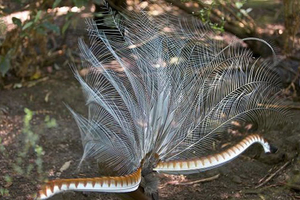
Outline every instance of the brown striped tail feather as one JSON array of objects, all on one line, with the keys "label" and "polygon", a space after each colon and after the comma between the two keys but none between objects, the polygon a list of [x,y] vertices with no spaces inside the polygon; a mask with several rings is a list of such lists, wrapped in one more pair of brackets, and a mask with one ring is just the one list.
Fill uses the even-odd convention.
[{"label": "brown striped tail feather", "polygon": [[46,183],[39,192],[37,199],[41,200],[46,199],[56,194],[61,192],[70,190],[75,191],[100,192],[124,193],[135,191],[139,186],[141,179],[141,167],[135,172],[128,175],[116,177],[107,177],[87,178],[67,179],[63,179],[53,180]]},{"label": "brown striped tail feather", "polygon": [[275,148],[268,143],[263,137],[257,134],[253,134],[248,136],[240,142],[234,146],[226,150],[216,154],[204,157],[188,160],[180,160],[170,161],[162,162],[164,161],[159,162],[157,166],[154,170],[161,173],[176,174],[190,174],[208,170],[222,165],[233,160],[234,159],[243,152],[254,143],[258,143],[262,145],[263,148],[266,153],[270,153],[274,152]]}]

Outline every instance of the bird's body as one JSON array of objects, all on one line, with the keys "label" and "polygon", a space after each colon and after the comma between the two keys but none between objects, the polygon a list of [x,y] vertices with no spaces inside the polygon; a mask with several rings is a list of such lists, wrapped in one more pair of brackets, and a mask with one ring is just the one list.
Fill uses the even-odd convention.
[{"label": "bird's body", "polygon": [[[175,21],[173,17],[154,19],[143,13],[128,19],[117,16],[109,10],[102,15],[106,18],[99,24],[103,27],[110,25],[112,29],[97,30],[98,22],[88,21],[88,29],[90,36],[90,48],[81,39],[79,43],[83,59],[83,66],[89,70],[84,80],[76,71],[76,77],[82,86],[88,108],[88,118],[83,117],[71,111],[80,129],[84,150],[82,160],[89,158],[97,159],[100,165],[113,170],[116,177],[57,180],[50,182],[41,190],[39,198],[44,199],[64,190],[108,192],[141,192],[153,199],[157,198],[157,187],[158,183],[155,173],[187,174],[196,173],[217,167],[232,160],[254,143],[260,143],[266,152],[273,151],[268,143],[258,134],[251,135],[244,133],[237,136],[228,130],[237,123],[253,123],[257,129],[270,125],[274,120],[267,120],[271,116],[279,116],[285,111],[272,107],[266,107],[265,105],[278,103],[277,95],[280,84],[277,77],[266,64],[258,64],[247,50],[238,50],[232,45],[226,46],[211,38],[213,32],[205,26],[198,24],[191,26],[184,20]],[[231,143],[222,149],[224,143]]]}]

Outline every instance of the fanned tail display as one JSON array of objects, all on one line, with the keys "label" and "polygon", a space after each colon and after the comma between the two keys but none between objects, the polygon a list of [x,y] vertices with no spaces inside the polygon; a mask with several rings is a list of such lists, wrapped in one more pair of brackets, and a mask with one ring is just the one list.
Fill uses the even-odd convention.
[{"label": "fanned tail display", "polygon": [[[234,159],[254,143],[261,144],[265,152],[273,152],[270,144],[259,134],[237,133],[230,131],[237,125],[251,124],[256,133],[259,133],[262,128],[267,128],[278,122],[277,118],[286,114],[286,110],[279,106],[267,106],[280,104],[278,96],[281,86],[277,74],[273,71],[269,62],[253,58],[251,51],[241,48],[236,41],[227,46],[214,38],[214,33],[209,27],[194,20],[178,19],[172,16],[152,17],[144,13],[127,15],[116,14],[105,4],[106,11],[100,15],[106,20],[96,21],[88,20],[87,23],[90,40],[89,46],[82,40],[78,41],[82,57],[82,65],[88,70],[84,78],[74,69],[76,77],[82,88],[88,110],[88,116],[84,117],[70,109],[79,127],[84,151],[81,162],[87,159],[96,159],[100,165],[115,172],[116,177],[109,177],[85,179],[67,179],[49,181],[40,193],[40,199],[45,199],[61,191],[67,190],[105,192],[129,192],[134,190],[140,185],[147,194],[155,192],[158,188],[150,189],[146,183],[156,181],[151,178],[155,171],[160,173],[183,174],[196,173],[217,167]],[[233,144],[228,148],[220,148],[225,142]]]}]

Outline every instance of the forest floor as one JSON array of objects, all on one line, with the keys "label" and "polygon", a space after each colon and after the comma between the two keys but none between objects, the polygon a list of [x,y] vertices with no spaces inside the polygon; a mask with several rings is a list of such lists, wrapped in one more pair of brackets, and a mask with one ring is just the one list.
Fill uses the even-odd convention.
[{"label": "forest floor", "polygon": [[[0,199],[31,199],[31,195],[38,190],[37,177],[41,175],[35,167],[27,176],[25,172],[21,174],[15,172],[14,167],[19,156],[19,151],[23,151],[28,135],[24,123],[25,118],[24,108],[28,108],[35,113],[31,121],[30,130],[39,137],[38,143],[43,149],[43,175],[51,178],[92,177],[99,176],[96,165],[84,165],[80,172],[76,172],[83,151],[78,128],[70,113],[64,104],[66,103],[79,112],[84,113],[84,102],[80,88],[69,69],[63,69],[48,76],[47,80],[30,87],[23,87],[19,89],[1,90],[0,104],[2,109],[0,132],[2,140],[2,153],[0,159],[0,185],[9,191],[9,196],[4,196]],[[241,156],[235,160],[219,168],[210,171],[188,176],[159,175],[161,179],[159,192],[161,199],[261,199],[300,199],[299,186],[300,182],[300,160],[298,156],[300,143],[300,129],[299,116],[300,112],[298,109],[292,119],[293,123],[282,127],[278,130],[267,132],[264,136],[280,149],[276,154],[265,155],[260,145],[254,145]],[[115,199],[114,195],[109,195],[93,193],[68,192],[54,196],[52,200],[67,200],[76,199],[80,200]],[[24,171],[28,168],[29,164],[34,163],[37,157],[33,150],[29,149],[26,155],[19,164]],[[49,126],[49,121],[44,119],[49,118],[56,121],[56,125]],[[273,176],[270,180],[266,180],[269,176]],[[255,188],[265,181],[263,185]],[[7,177],[12,178],[7,181]]]},{"label": "forest floor", "polygon": [[[80,113],[86,113],[82,92],[68,65],[56,70],[44,70],[44,77],[37,81],[29,81],[17,88],[10,87],[11,82],[0,93],[0,137],[1,141],[0,152],[0,199],[21,200],[25,199],[30,200],[33,194],[37,192],[41,184],[40,180],[46,177],[50,179],[60,178],[93,177],[99,176],[97,165],[85,164],[78,172],[77,168],[83,151],[78,127],[75,122],[65,104]],[[159,174],[161,182],[159,188],[160,200],[177,200],[208,199],[212,200],[227,199],[259,199],[263,200],[274,199],[281,200],[300,199],[300,125],[299,121],[300,111],[300,103],[295,100],[288,103],[292,106],[291,123],[279,127],[274,130],[264,133],[265,137],[279,149],[277,153],[265,155],[260,145],[254,145],[233,161],[216,169],[194,175],[180,176]],[[108,194],[72,192],[66,192],[54,196],[50,200],[83,200],[118,199],[116,195]],[[299,59],[296,64],[286,60],[285,65],[299,66]],[[56,62],[63,63],[66,58],[62,58]],[[27,138],[37,138],[32,142]],[[42,158],[42,165],[38,159]]]}]

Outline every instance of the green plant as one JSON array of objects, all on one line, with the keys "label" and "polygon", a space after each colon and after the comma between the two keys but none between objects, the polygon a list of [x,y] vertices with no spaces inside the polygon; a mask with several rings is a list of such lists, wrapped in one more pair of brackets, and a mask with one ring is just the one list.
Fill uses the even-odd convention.
[{"label": "green plant", "polygon": [[226,27],[226,30],[236,35],[241,38],[256,34],[256,25],[253,19],[248,14],[253,9],[249,8],[243,8],[247,0],[214,0],[210,1],[194,0],[182,0],[182,2],[190,2],[194,3],[188,6],[180,4],[174,0],[165,0],[176,5],[188,12],[192,12],[196,16],[206,23],[210,25],[214,30],[223,31]]},{"label": "green plant", "polygon": [[[19,1],[21,9],[27,10],[30,12],[28,20],[22,22],[19,18],[13,17],[12,20],[17,27],[6,33],[5,38],[0,47],[0,76],[3,77],[10,71],[14,73],[18,77],[24,78],[37,79],[41,76],[41,72],[40,67],[47,66],[54,64],[59,50],[64,48],[60,45],[56,45],[55,38],[58,36],[64,37],[67,29],[69,28],[72,23],[73,12],[68,12],[65,17],[65,22],[61,27],[57,25],[55,21],[57,14],[53,9],[58,7],[62,4],[62,0],[49,1],[43,0],[35,1],[25,0]],[[89,0],[72,0],[72,2],[75,6],[80,7],[86,4]],[[11,10],[0,9],[0,13],[4,15],[8,14]],[[52,9],[52,12],[48,12],[47,9]],[[1,23],[0,32],[3,28]]]},{"label": "green plant", "polygon": [[54,118],[50,118],[50,117],[48,114],[45,118],[45,121],[44,119],[47,128],[52,128],[57,126],[56,120]]},{"label": "green plant", "polygon": [[[42,147],[38,144],[39,142],[39,134],[32,131],[31,126],[31,121],[34,115],[34,112],[27,108],[25,108],[24,111],[25,112],[23,128],[22,130],[23,136],[23,140],[22,147],[18,152],[15,162],[13,166],[14,171],[18,174],[26,177],[30,177],[31,176],[31,172],[35,169],[38,174],[38,180],[41,181],[44,179],[43,172],[43,158],[44,152]],[[56,122],[54,118],[50,119],[49,117],[49,121],[45,120],[45,125],[47,128],[56,126]],[[34,162],[32,163],[24,163],[30,158],[34,158]]]},{"label": "green plant", "polygon": [[199,10],[198,17],[200,18],[202,22],[209,24],[210,27],[215,30],[222,32],[224,32],[224,26],[225,22],[224,17],[221,17],[221,18],[220,22],[212,22],[210,18],[211,18],[212,13],[212,9],[217,6],[217,3],[214,1],[212,4]]},{"label": "green plant", "polygon": [[3,187],[0,187],[0,196],[6,197],[11,196],[9,194],[9,190]]},{"label": "green plant", "polygon": [[25,114],[23,120],[23,125],[21,133],[14,138],[18,138],[21,141],[18,146],[18,148],[14,150],[15,153],[12,157],[11,148],[5,147],[4,139],[0,137],[0,154],[2,159],[7,167],[8,168],[13,170],[13,172],[6,173],[1,176],[0,199],[3,195],[3,197],[8,197],[11,195],[9,189],[12,184],[19,185],[14,179],[16,175],[20,178],[25,178],[25,180],[29,181],[31,185],[35,185],[39,182],[43,182],[45,179],[45,174],[43,170],[43,158],[44,152],[43,148],[40,144],[40,138],[42,131],[48,129],[57,127],[56,119],[46,114],[44,121],[39,124],[32,125],[34,119],[36,115],[45,114],[45,111],[33,111],[27,108],[24,109]]},{"label": "green plant", "polygon": [[29,20],[23,22],[19,19],[15,17],[11,19],[16,26],[16,28],[11,31],[7,33],[5,39],[2,44],[0,50],[2,56],[0,57],[1,73],[3,77],[9,70],[13,70],[17,76],[21,77],[32,76],[38,71],[39,67],[46,63],[45,60],[49,59],[49,51],[47,46],[49,34],[60,34],[60,28],[53,23],[53,15],[47,13],[42,10],[43,6],[43,2],[40,4],[33,4],[29,6],[30,11],[30,15]]}]

